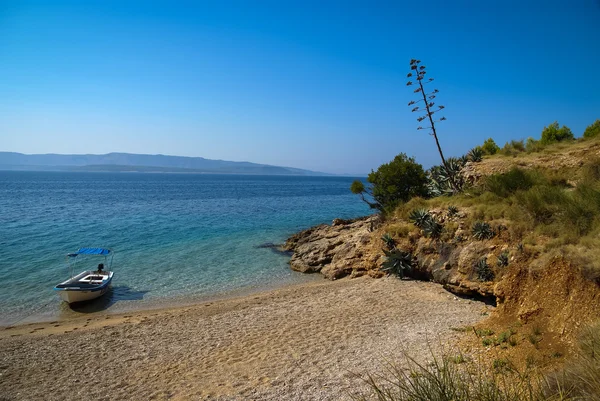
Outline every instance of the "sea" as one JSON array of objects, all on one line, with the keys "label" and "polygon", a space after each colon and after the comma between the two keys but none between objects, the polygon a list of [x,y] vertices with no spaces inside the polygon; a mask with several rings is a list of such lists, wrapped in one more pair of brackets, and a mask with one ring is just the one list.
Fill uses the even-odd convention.
[{"label": "sea", "polygon": [[[291,271],[288,264],[290,257],[271,248],[267,244],[280,244],[295,232],[320,223],[330,223],[335,218],[354,218],[372,213],[349,189],[353,177],[323,176],[263,176],[241,175],[51,172],[0,171],[0,326],[57,319],[89,313],[107,313],[176,305],[266,289],[321,278]],[[104,247],[113,249],[112,268],[115,274],[111,291],[98,300],[72,307],[60,300],[53,287],[71,276],[66,256],[81,247]],[[104,257],[76,257],[75,273],[95,268]]]}]

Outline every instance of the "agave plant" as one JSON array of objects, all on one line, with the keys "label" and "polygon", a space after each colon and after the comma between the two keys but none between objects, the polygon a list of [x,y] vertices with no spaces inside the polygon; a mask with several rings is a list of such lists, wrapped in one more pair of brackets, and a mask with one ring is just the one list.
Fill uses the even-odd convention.
[{"label": "agave plant", "polygon": [[458,212],[458,208],[456,206],[450,205],[447,212],[448,217],[452,217],[456,215]]},{"label": "agave plant", "polygon": [[384,251],[387,259],[382,265],[382,270],[389,274],[393,274],[398,276],[402,278],[411,273],[413,269],[413,255],[409,252],[399,249],[395,249],[390,251]]},{"label": "agave plant", "polygon": [[509,262],[509,253],[506,251],[505,251],[498,256],[497,265],[499,267],[504,267],[508,266]]},{"label": "agave plant", "polygon": [[479,240],[483,240],[492,238],[495,234],[490,225],[486,222],[479,221],[473,224],[472,233],[473,237]]},{"label": "agave plant", "polygon": [[[434,197],[441,196],[449,196],[461,191],[464,186],[464,178],[461,173],[464,166],[462,159],[456,158],[449,158],[446,162],[446,169],[442,166],[434,166],[428,170],[428,189],[430,196]],[[454,178],[454,188],[448,171]]]},{"label": "agave plant", "polygon": [[478,262],[476,266],[476,272],[479,280],[482,281],[493,281],[495,277],[495,275],[493,271],[490,266],[489,266],[485,257],[478,261]]},{"label": "agave plant", "polygon": [[430,218],[425,224],[423,228],[424,235],[427,237],[437,239],[441,236],[443,228],[443,225],[441,224],[433,218]]},{"label": "agave plant", "polygon": [[396,245],[396,241],[393,239],[389,233],[385,233],[381,238],[388,250],[392,250],[394,249]]},{"label": "agave plant", "polygon": [[483,158],[483,150],[479,147],[475,147],[469,151],[467,156],[471,162],[481,162]]},{"label": "agave plant", "polygon": [[416,226],[422,229],[423,229],[428,221],[432,219],[431,215],[430,214],[427,210],[423,209],[415,209],[410,213],[409,218],[412,223]]}]

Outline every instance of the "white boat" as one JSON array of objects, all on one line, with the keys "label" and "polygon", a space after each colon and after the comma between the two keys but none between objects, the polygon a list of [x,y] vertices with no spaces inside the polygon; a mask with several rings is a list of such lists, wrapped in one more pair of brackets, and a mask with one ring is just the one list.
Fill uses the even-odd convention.
[{"label": "white boat", "polygon": [[[73,253],[67,254],[67,261],[69,265],[71,278],[55,286],[54,289],[65,302],[72,303],[81,302],[91,300],[99,297],[105,294],[109,288],[114,274],[110,269],[112,265],[113,251],[105,248],[92,248],[84,247]],[[97,269],[84,271],[74,276],[74,267],[81,256],[90,255],[104,257],[104,263],[98,264]]]}]

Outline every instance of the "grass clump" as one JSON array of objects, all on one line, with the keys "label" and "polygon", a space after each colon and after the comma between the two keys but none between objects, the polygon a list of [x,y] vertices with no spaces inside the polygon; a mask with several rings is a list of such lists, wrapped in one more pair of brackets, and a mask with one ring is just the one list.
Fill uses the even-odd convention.
[{"label": "grass clump", "polygon": [[516,167],[507,172],[502,174],[498,174],[487,177],[485,184],[485,189],[500,197],[505,198],[516,193],[518,191],[524,191],[528,190],[541,180],[540,176],[534,172],[528,171]]},{"label": "grass clump", "polygon": [[430,364],[422,364],[405,355],[406,362],[402,366],[391,363],[386,366],[386,372],[382,375],[374,375],[368,374],[362,377],[367,391],[351,398],[362,401],[372,400],[385,401],[540,401],[546,399],[539,388],[540,378],[528,372],[517,372],[509,361],[505,359],[496,359],[492,364],[492,369],[484,367],[481,363],[472,363],[461,358],[459,363],[452,357],[434,357]]},{"label": "grass clump", "polygon": [[[568,394],[568,400],[583,400],[596,401],[600,400],[600,323],[597,323],[584,329],[581,334],[578,343],[578,351],[576,356],[567,362],[563,370],[552,375],[546,383],[544,394],[549,398],[553,397],[558,393]],[[558,355],[557,359],[563,355]]]}]

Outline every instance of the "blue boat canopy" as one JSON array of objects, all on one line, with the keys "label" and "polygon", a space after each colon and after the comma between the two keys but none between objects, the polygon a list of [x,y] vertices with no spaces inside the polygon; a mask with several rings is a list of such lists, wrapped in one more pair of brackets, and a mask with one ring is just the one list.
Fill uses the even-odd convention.
[{"label": "blue boat canopy", "polygon": [[111,252],[111,250],[103,248],[95,248],[81,247],[77,252],[68,254],[69,257],[75,257],[79,255],[109,255]]}]

